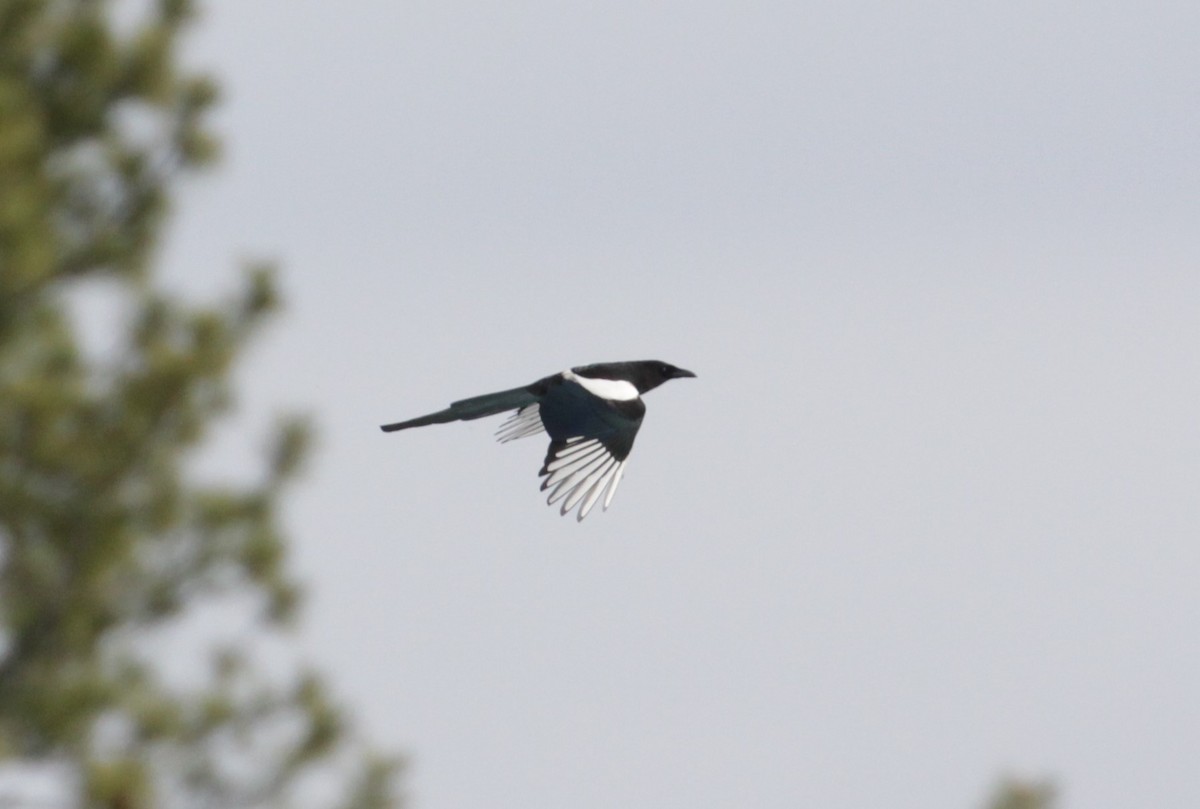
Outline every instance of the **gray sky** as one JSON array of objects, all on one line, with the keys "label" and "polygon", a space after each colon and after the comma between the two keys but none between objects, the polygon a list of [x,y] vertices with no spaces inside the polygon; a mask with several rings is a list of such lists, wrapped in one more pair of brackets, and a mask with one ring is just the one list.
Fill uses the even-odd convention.
[{"label": "gray sky", "polygon": [[[420,809],[674,807],[958,809],[975,806],[1000,772],[1054,776],[1070,809],[1195,809],[1200,791],[1200,479],[1200,6],[1192,2],[829,3],[295,2],[210,3],[189,57],[221,75],[228,96],[216,118],[229,152],[221,169],[183,194],[163,262],[172,284],[206,294],[231,286],[237,257],[277,257],[290,306],[241,371],[242,414],[225,432],[217,458],[227,469],[251,464],[274,413],[304,407],[320,424],[321,447],[289,510],[297,567],[311,591],[303,642],[378,741],[414,755],[406,786]],[[499,419],[383,436],[376,426],[587,362],[655,357],[699,373],[649,394],[647,419],[613,507],[578,524],[543,505],[536,478],[545,442],[492,443]]]}]

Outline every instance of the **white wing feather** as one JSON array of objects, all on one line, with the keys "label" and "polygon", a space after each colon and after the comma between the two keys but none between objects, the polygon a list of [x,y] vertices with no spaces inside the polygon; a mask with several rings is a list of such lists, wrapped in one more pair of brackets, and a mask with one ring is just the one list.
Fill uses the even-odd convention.
[{"label": "white wing feather", "polygon": [[582,521],[603,495],[603,508],[608,509],[624,471],[625,461],[617,461],[599,440],[575,438],[569,440],[546,465],[547,475],[541,486],[542,490],[550,490],[547,503],[553,505],[560,499],[564,501],[559,512],[564,515],[578,507],[577,520]]},{"label": "white wing feather", "polygon": [[539,404],[535,402],[513,412],[497,431],[496,436],[499,441],[503,443],[536,434],[545,430],[541,421]]}]

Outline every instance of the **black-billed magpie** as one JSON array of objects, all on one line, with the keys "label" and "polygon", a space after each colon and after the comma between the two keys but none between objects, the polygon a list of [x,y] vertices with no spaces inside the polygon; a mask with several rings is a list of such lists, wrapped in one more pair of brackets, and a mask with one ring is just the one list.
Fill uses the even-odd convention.
[{"label": "black-billed magpie", "polygon": [[515,409],[495,434],[502,443],[545,431],[552,438],[539,476],[545,478],[540,489],[551,489],[547,504],[563,499],[560,513],[565,515],[579,505],[577,520],[582,521],[603,494],[603,509],[607,509],[614,496],[646,409],[640,395],[672,379],[696,376],[691,372],[659,360],[591,364],[573,368],[521,387],[457,401],[445,410],[380,427],[386,432],[434,424],[476,419]]}]

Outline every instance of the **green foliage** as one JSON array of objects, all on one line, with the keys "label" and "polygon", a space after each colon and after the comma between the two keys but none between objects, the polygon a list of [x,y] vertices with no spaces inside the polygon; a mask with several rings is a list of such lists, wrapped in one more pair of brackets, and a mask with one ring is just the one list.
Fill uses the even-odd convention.
[{"label": "green foliage", "polygon": [[[302,465],[309,433],[301,419],[281,423],[257,483],[201,484],[188,476],[186,466],[216,418],[231,405],[230,368],[278,302],[270,267],[249,267],[242,293],[222,305],[196,307],[157,291],[150,270],[173,181],[216,157],[216,140],[201,124],[218,91],[209,77],[187,75],[176,62],[176,42],[192,11],[186,0],[161,0],[129,35],[114,32],[106,3],[95,0],[0,0],[0,763],[58,762],[69,768],[77,806],[102,807],[279,805],[293,801],[299,780],[322,768],[351,773],[344,806],[362,808],[391,806],[393,764],[363,751],[317,676],[305,671],[279,682],[256,671],[251,648],[214,650],[210,672],[198,672],[187,685],[169,684],[146,647],[147,634],[175,625],[199,606],[227,596],[253,597],[262,633],[278,632],[294,614],[299,592],[285,569],[285,545],[277,519],[281,495]],[[133,314],[119,352],[101,360],[88,356],[72,316],[71,295],[80,282],[99,279],[119,289]]]},{"label": "green foliage", "polygon": [[1029,782],[1006,777],[998,785],[987,805],[988,809],[1053,809],[1056,793],[1054,786],[1049,781]]}]

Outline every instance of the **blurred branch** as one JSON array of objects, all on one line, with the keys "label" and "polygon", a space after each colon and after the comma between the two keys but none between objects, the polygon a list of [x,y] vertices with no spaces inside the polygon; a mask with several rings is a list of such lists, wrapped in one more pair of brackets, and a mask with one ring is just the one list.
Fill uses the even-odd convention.
[{"label": "blurred branch", "polygon": [[1006,777],[997,785],[987,805],[987,809],[1053,809],[1057,795],[1057,790],[1049,780],[1033,781],[1020,780],[1010,777]]},{"label": "blurred branch", "polygon": [[[254,618],[258,633],[279,633],[294,615],[300,589],[290,574],[279,514],[287,487],[303,467],[310,430],[301,418],[283,418],[255,483],[199,485],[187,475],[188,462],[233,400],[229,372],[278,302],[272,268],[249,267],[242,292],[223,304],[197,305],[156,289],[152,269],[173,185],[182,173],[209,166],[220,150],[204,119],[220,94],[213,80],[181,69],[176,46],[194,10],[186,0],[158,0],[129,34],[117,34],[109,17],[110,4],[93,0],[7,0],[0,13],[0,762],[23,764],[66,761],[78,782],[72,806],[105,807],[280,805],[294,798],[300,779],[315,771],[342,776],[351,806],[391,806],[391,769],[382,768],[314,672],[262,674],[248,650],[212,650],[212,671],[194,673],[185,687],[167,684],[160,661],[145,652],[147,632],[177,620],[205,602],[237,594],[264,606]],[[88,358],[67,300],[84,278],[108,278],[134,311],[120,355],[101,364]],[[29,806],[31,801],[4,794],[0,803]]]}]

